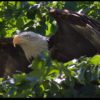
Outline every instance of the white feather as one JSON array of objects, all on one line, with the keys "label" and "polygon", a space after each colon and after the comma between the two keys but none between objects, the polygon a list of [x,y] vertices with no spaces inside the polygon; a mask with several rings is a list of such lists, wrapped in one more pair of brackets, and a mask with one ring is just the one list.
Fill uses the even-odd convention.
[{"label": "white feather", "polygon": [[20,45],[23,49],[25,53],[27,59],[30,60],[31,57],[36,57],[43,51],[48,49],[47,37],[45,37],[39,34],[37,34],[33,32],[23,32],[20,34],[20,38],[21,36],[24,42],[21,44]]}]

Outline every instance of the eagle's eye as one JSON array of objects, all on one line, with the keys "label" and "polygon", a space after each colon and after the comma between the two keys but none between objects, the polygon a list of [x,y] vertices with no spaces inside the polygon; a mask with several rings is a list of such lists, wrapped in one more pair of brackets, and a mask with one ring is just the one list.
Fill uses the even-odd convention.
[{"label": "eagle's eye", "polygon": [[30,39],[32,37],[29,35],[24,35],[23,37],[27,39]]},{"label": "eagle's eye", "polygon": [[26,38],[29,39],[32,37],[28,35]]},{"label": "eagle's eye", "polygon": [[31,41],[34,41],[38,39],[37,37],[29,35],[24,35],[24,38]]}]

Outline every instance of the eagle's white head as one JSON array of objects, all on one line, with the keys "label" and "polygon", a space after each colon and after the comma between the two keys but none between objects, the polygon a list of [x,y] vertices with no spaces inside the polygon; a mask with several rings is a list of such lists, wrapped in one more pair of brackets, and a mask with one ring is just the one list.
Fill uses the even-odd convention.
[{"label": "eagle's white head", "polygon": [[48,41],[47,37],[41,35],[30,31],[26,32],[23,32],[18,35],[15,35],[13,39],[13,43],[15,47],[16,45],[16,44],[21,46],[24,51],[25,54],[27,59],[30,60],[31,57],[35,57],[34,58],[38,56],[41,52],[48,49],[48,44],[47,39]]}]

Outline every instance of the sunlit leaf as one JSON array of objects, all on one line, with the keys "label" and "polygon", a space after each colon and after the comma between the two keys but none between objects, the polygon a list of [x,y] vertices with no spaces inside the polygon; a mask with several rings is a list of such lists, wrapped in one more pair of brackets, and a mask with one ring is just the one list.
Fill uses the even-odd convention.
[{"label": "sunlit leaf", "polygon": [[90,59],[90,63],[95,65],[100,66],[100,55],[96,55]]}]

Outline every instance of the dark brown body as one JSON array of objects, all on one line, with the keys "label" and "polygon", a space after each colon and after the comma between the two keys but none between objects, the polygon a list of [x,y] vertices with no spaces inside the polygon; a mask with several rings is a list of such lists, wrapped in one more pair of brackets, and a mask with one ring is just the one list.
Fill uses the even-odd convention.
[{"label": "dark brown body", "polygon": [[0,77],[14,74],[15,73],[17,72],[15,71],[25,72],[26,72],[26,73],[30,71],[30,70],[27,66],[30,64],[27,60],[25,56],[23,51],[20,46],[18,46],[14,47],[12,43],[12,38],[0,38]]},{"label": "dark brown body", "polygon": [[[100,51],[100,41],[96,41],[95,43],[96,38],[92,38],[92,34],[93,36],[94,34],[100,38],[100,34],[96,33],[97,32],[92,32],[92,29],[88,29],[87,27],[87,23],[88,24],[94,28],[95,30],[99,32],[100,30],[100,23],[84,15],[81,15],[69,10],[63,10],[55,9],[50,11],[50,15],[54,17],[54,18],[57,22],[57,24],[58,28],[56,33],[52,36],[51,37],[48,43],[49,43],[49,48],[51,55],[52,58],[61,61],[65,62],[71,60],[75,58],[79,58],[81,56],[92,56],[96,54],[96,53]],[[82,29],[75,26],[77,25],[83,28]]]}]

